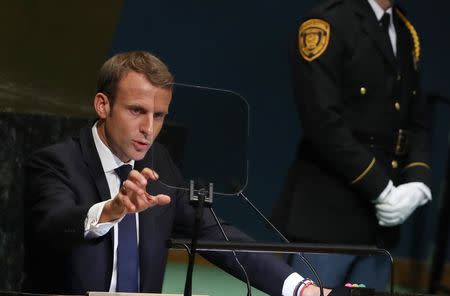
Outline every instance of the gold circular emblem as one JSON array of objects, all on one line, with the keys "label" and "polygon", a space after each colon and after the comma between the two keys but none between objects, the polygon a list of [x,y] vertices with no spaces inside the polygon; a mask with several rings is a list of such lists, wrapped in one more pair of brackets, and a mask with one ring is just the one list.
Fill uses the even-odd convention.
[{"label": "gold circular emblem", "polygon": [[321,55],[325,51],[327,47],[329,42],[330,30],[330,25],[326,21],[319,19],[309,19],[300,25],[298,43],[299,41],[299,50],[303,58],[308,61],[312,61]]}]

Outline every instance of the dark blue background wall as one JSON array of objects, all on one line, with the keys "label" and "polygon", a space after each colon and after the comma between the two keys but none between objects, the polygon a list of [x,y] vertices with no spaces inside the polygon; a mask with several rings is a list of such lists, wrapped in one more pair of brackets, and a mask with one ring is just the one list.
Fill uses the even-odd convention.
[{"label": "dark blue background wall", "polygon": [[[203,1],[150,1],[126,0],[110,53],[128,50],[145,49],[157,55],[167,63],[179,82],[229,89],[242,94],[250,103],[249,182],[246,193],[265,214],[269,215],[274,201],[278,196],[288,167],[294,156],[295,148],[300,138],[301,132],[294,105],[290,72],[287,54],[288,47],[294,39],[300,16],[317,1]],[[410,19],[417,29],[422,41],[422,68],[424,93],[436,93],[450,97],[450,87],[445,70],[450,68],[450,43],[447,32],[450,28],[450,19],[447,15],[450,5],[447,0],[433,1],[404,1],[404,6]],[[404,226],[403,239],[397,255],[427,257],[432,242],[439,197],[435,194],[434,203],[423,210]],[[274,238],[255,215],[237,198],[215,200],[215,208],[230,221],[239,225],[258,238]],[[441,113],[434,125],[440,130],[434,133],[440,138],[435,141],[435,158],[433,162],[435,175],[435,193],[438,189],[443,170],[447,143],[448,109]]]}]

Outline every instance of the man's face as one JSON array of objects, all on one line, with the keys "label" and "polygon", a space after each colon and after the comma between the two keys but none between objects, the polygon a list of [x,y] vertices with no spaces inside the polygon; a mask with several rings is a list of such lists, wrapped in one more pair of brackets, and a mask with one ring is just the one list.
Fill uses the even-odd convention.
[{"label": "man's face", "polygon": [[394,0],[374,0],[385,10],[386,10],[393,6],[394,4]]},{"label": "man's face", "polygon": [[[117,86],[116,96],[112,107],[109,100],[103,93],[96,94],[95,105],[97,113],[101,120],[98,125],[98,129],[99,135],[102,140],[118,158],[125,162],[142,159],[146,154],[162,127],[165,115],[167,115],[172,94],[170,90],[157,87],[151,84],[143,74],[132,72],[128,72],[122,77]],[[106,102],[102,105],[102,101]]]}]

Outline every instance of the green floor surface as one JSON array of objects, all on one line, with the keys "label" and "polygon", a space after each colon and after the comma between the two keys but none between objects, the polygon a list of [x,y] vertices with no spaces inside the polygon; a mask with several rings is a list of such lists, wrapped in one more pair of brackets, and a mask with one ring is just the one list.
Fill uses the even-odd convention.
[{"label": "green floor surface", "polygon": [[[246,296],[247,294],[246,284],[218,268],[213,266],[209,266],[195,265],[194,270],[192,288],[193,294],[207,295],[212,296]],[[163,288],[163,293],[183,294],[187,268],[187,264],[174,263],[170,263],[167,265]],[[252,287],[252,296],[267,296],[268,294],[262,292]]]}]

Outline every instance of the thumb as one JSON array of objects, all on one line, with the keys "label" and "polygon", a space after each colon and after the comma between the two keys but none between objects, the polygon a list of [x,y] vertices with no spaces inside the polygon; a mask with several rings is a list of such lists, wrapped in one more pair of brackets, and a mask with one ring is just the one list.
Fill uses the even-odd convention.
[{"label": "thumb", "polygon": [[161,205],[165,205],[170,203],[171,199],[168,195],[163,194],[159,194],[154,196],[149,194],[146,192],[145,194],[148,202],[150,203],[150,206]]}]

